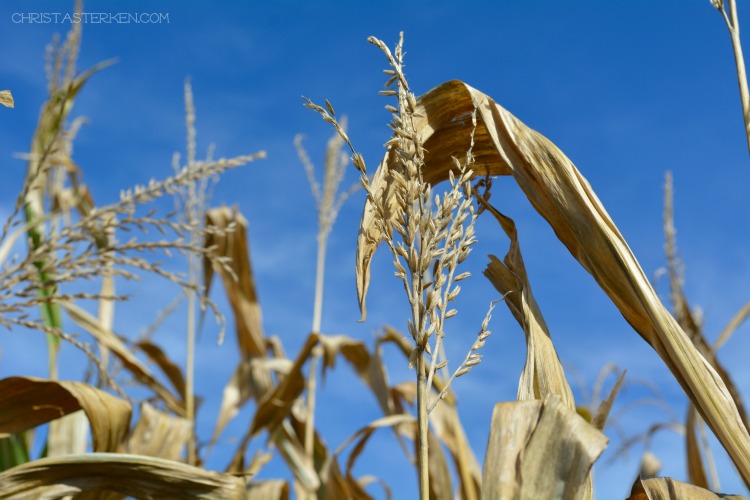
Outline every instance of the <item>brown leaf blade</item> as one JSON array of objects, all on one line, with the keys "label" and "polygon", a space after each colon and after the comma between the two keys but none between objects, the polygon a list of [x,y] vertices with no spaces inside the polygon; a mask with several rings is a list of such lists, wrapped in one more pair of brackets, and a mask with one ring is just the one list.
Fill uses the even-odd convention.
[{"label": "brown leaf blade", "polygon": [[129,430],[131,414],[130,404],[92,386],[80,382],[52,381],[31,377],[10,377],[0,380],[0,406],[3,410],[0,414],[0,437],[21,432],[66,415],[82,410],[86,413],[92,430],[93,446],[95,451],[116,452]]},{"label": "brown leaf blade", "polygon": [[218,272],[223,284],[235,318],[237,339],[243,358],[250,356],[262,356],[265,352],[262,324],[262,316],[254,281],[247,235],[248,221],[237,211],[225,206],[211,209],[206,214],[206,226],[219,228],[219,233],[209,233],[205,238],[205,248],[214,247],[214,255],[230,259],[228,263],[234,276],[224,268],[217,266],[208,259],[204,259],[204,285],[208,294],[214,272]]}]

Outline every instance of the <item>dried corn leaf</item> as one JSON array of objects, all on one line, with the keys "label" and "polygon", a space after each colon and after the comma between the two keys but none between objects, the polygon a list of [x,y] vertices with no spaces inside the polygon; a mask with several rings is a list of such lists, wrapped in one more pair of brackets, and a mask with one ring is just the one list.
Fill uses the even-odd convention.
[{"label": "dried corn leaf", "polygon": [[[270,386],[270,378],[268,374],[268,359],[250,357],[240,362],[223,391],[221,404],[211,443],[215,443],[230,420],[236,416],[244,405],[251,399],[259,399]],[[257,381],[268,379],[268,384],[263,384],[262,387],[257,387]]]},{"label": "dried corn leaf", "polygon": [[4,90],[0,92],[0,105],[10,108],[14,108],[14,100],[10,90]]},{"label": "dried corn leaf", "polygon": [[[438,500],[453,500],[453,493],[451,481],[451,474],[440,442],[433,432],[428,432],[428,452],[429,486],[430,494],[428,498]],[[418,457],[418,449],[415,449],[415,453]],[[417,442],[415,439],[415,448],[417,448]]]},{"label": "dried corn leaf", "polygon": [[684,290],[680,267],[681,263],[677,255],[674,221],[672,177],[669,171],[665,177],[664,227],[665,237],[665,250],[670,287],[670,299],[673,305],[674,317],[690,339],[698,351],[706,360],[716,372],[726,386],[736,405],[740,416],[746,428],[748,428],[748,418],[741,395],[729,374],[719,362],[716,356],[716,350],[711,348],[704,334],[701,322],[696,317],[691,309]]},{"label": "dried corn leaf", "polygon": [[360,429],[342,443],[337,449],[334,454],[329,456],[321,471],[321,476],[326,477],[335,462],[336,457],[352,442],[356,442],[347,460],[346,475],[354,484],[358,484],[351,475],[351,471],[355,464],[357,459],[364,449],[369,439],[377,429],[388,427],[397,427],[406,424],[415,427],[412,433],[416,433],[416,420],[412,415],[406,414],[399,415],[391,415],[383,417],[371,422],[366,426]]},{"label": "dried corn leaf", "polygon": [[603,401],[602,401],[597,410],[596,414],[591,422],[597,429],[604,431],[609,414],[615,399],[624,381],[627,370],[623,370],[612,389],[608,397]]},{"label": "dried corn leaf", "polygon": [[[424,179],[436,183],[448,178],[448,172],[455,167],[451,157],[466,150],[473,129],[460,118],[477,110],[477,125],[473,151],[480,167],[475,175],[512,175],[534,207],[549,223],[560,240],[607,294],[630,324],[657,352],[694,403],[729,454],[746,483],[750,485],[750,438],[727,387],[716,372],[694,347],[687,336],[661,302],[620,233],[586,180],[565,155],[546,138],[529,128],[487,96],[459,81],[450,81],[420,97],[414,120],[426,150]],[[374,220],[373,202],[368,201],[364,210],[358,241],[357,264],[357,285],[362,310],[369,280],[369,262],[382,237]],[[374,194],[394,203],[387,174],[388,153],[373,179]]]},{"label": "dried corn leaf", "polygon": [[748,302],[733,316],[729,323],[720,334],[713,346],[712,350],[715,352],[725,343],[744,322],[750,314],[750,302]]},{"label": "dried corn leaf", "polygon": [[149,359],[157,365],[168,379],[172,386],[183,402],[185,399],[185,380],[181,368],[171,360],[161,347],[152,341],[145,340],[134,344],[137,348],[147,355]]},{"label": "dried corn leaf", "polygon": [[720,495],[700,487],[690,484],[680,482],[670,478],[653,478],[649,479],[637,479],[627,500],[680,500],[684,499],[697,500],[746,500],[744,496],[738,495]]},{"label": "dried corn leaf", "polygon": [[290,372],[272,391],[268,391],[258,403],[258,408],[254,416],[250,432],[254,435],[263,429],[268,429],[271,433],[276,427],[290,412],[294,403],[304,390],[306,385],[306,380],[301,368],[310,356],[313,348],[318,343],[318,335],[313,333],[308,338],[305,344],[300,351]]},{"label": "dried corn leaf", "polygon": [[246,492],[246,498],[256,500],[287,500],[289,497],[289,487],[287,482],[282,480],[267,480],[265,481],[251,482],[247,485]]},{"label": "dried corn leaf", "polygon": [[583,497],[592,465],[605,448],[608,440],[602,433],[565,405],[557,395],[550,395],[543,400],[502,403],[495,405],[484,467],[482,487],[482,498],[489,499],[507,498],[570,499]]},{"label": "dried corn leaf", "polygon": [[205,248],[215,247],[213,251],[214,255],[231,259],[228,264],[234,275],[207,259],[203,262],[204,276],[204,284],[207,296],[210,289],[214,272],[218,272],[221,278],[235,318],[237,341],[243,358],[250,356],[263,356],[265,352],[261,310],[259,304],[252,271],[247,233],[248,221],[234,209],[224,206],[211,209],[206,214],[206,227],[214,226],[219,229],[219,234],[209,233],[205,238]]},{"label": "dried corn leaf", "polygon": [[[328,450],[316,430],[313,436],[313,464],[311,464],[302,444],[306,430],[305,422],[292,414],[290,419],[282,422],[273,435],[274,443],[298,482],[308,491],[317,491],[322,487],[326,488],[333,486],[335,491],[339,490],[339,485],[344,488],[342,492],[347,490],[346,482],[338,468],[334,472],[335,478],[327,480],[319,474],[319,468],[329,455]],[[331,498],[345,498],[350,495],[331,496]]]},{"label": "dried corn leaf", "polygon": [[689,404],[687,413],[686,424],[686,454],[688,477],[691,484],[704,488],[709,488],[708,481],[704,466],[697,434],[698,430],[697,426],[700,419],[693,404]]},{"label": "dried corn leaf", "polygon": [[515,223],[509,218],[504,216],[488,203],[483,204],[493,214],[512,242],[503,262],[491,255],[489,264],[484,273],[496,288],[505,298],[505,302],[513,315],[523,329],[526,336],[527,348],[526,362],[520,379],[517,397],[519,401],[535,399],[543,399],[548,395],[557,394],[569,408],[575,409],[575,402],[553,343],[547,326],[540,309],[532,293],[521,252]]},{"label": "dried corn leaf", "polygon": [[97,318],[72,303],[66,302],[61,304],[73,321],[88,332],[100,343],[107,347],[140,382],[151,389],[164,401],[168,408],[181,416],[185,414],[184,404],[179,400],[165,387],[159,382],[151,372],[125,345],[112,331],[103,327]]},{"label": "dried corn leaf", "polygon": [[362,381],[373,393],[376,398],[381,409],[386,416],[394,413],[394,407],[383,362],[381,358],[379,342],[375,348],[375,352],[371,355],[364,343],[343,335],[341,336],[320,336],[320,341],[323,348],[323,365],[322,372],[324,377],[327,369],[334,367],[336,355],[340,354],[346,359]]},{"label": "dried corn leaf", "polygon": [[144,401],[140,408],[140,417],[127,442],[127,449],[129,453],[162,458],[169,460],[178,460],[192,435],[192,423],[187,419],[170,415],[156,409]]},{"label": "dried corn leaf", "polygon": [[469,500],[480,498],[482,472],[463,428],[456,406],[444,401],[433,409],[429,416],[430,423],[434,429],[437,436],[445,445],[449,451],[453,460],[459,482],[460,499]]},{"label": "dried corn leaf", "polygon": [[3,410],[0,414],[0,437],[5,437],[34,427],[80,410],[85,412],[91,426],[94,451],[115,452],[129,431],[131,408],[128,403],[85,383],[78,382],[52,381],[31,377],[11,377],[0,380],[0,406]]},{"label": "dried corn leaf", "polygon": [[80,455],[68,455],[63,457],[41,459],[21,465],[0,474],[0,498],[18,500],[34,498],[57,498],[86,491],[109,491],[137,498],[236,500],[245,499],[245,480],[231,475],[207,471],[178,462],[157,458],[125,454],[105,453],[91,453]]}]

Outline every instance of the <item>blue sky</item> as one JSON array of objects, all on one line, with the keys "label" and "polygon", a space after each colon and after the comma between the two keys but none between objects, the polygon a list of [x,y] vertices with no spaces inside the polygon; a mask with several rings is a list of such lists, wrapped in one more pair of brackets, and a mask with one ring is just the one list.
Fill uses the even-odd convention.
[{"label": "blue sky", "polygon": [[[321,103],[327,97],[339,113],[349,115],[350,136],[373,169],[388,137],[386,99],[378,96],[386,60],[365,39],[372,34],[392,45],[405,30],[406,74],[418,95],[445,81],[458,78],[484,92],[561,148],[587,177],[649,276],[664,265],[661,215],[664,171],[674,172],[678,247],[686,266],[687,297],[705,312],[705,330],[712,339],[749,298],[748,203],[750,167],[729,37],[720,15],[706,1],[518,2],[357,2],[277,3],[96,0],[86,3],[87,12],[168,12],[168,24],[85,24],[80,69],[116,56],[120,62],[93,77],[77,101],[74,115],[86,115],[91,122],[80,131],[74,155],[98,204],[114,201],[123,187],[170,175],[172,152],[185,150],[183,81],[190,76],[195,96],[199,156],[214,142],[217,156],[232,156],[266,149],[268,159],[228,173],[217,186],[214,202],[238,205],[250,222],[251,249],[267,333],[278,335],[292,357],[310,330],[314,281],[316,220],[312,198],[292,144],[295,134],[303,132],[310,157],[320,166],[330,128],[302,105],[301,94]],[[556,240],[552,231],[508,179],[497,181],[492,202],[516,220],[530,280],[564,365],[578,372],[590,389],[600,368],[611,361],[628,370],[634,385],[620,396],[620,405],[651,393],[634,382],[652,383],[681,419],[686,399],[655,353],[635,334],[590,277]],[[0,154],[4,175],[0,188],[0,215],[9,212],[26,166],[11,154],[27,150],[45,93],[43,54],[53,32],[66,32],[70,25],[13,23],[14,12],[71,12],[73,2],[5,1],[0,6],[0,87],[14,91],[15,110],[0,109]],[[371,341],[383,323],[404,329],[406,314],[402,292],[383,250],[375,259],[367,322],[359,325],[353,275],[355,242],[363,198],[361,193],[346,203],[331,237],[322,331]],[[464,425],[481,462],[494,403],[513,399],[525,354],[522,333],[504,308],[497,308],[483,363],[456,383]],[[463,357],[495,292],[480,274],[490,253],[503,257],[509,242],[490,219],[480,222],[479,243],[469,261],[477,276],[464,289],[448,347],[451,360]],[[319,419],[322,434],[332,449],[379,413],[374,401],[342,362],[323,388]],[[237,360],[231,337],[223,347],[215,346],[215,331],[209,326],[200,338],[198,392],[205,397],[198,428],[207,439],[223,387]],[[127,336],[137,334],[178,291],[162,282],[119,285],[136,296],[117,310],[116,329]],[[380,475],[396,487],[396,498],[412,498],[416,481],[392,438],[384,433],[362,457],[356,473]],[[0,333],[0,376],[44,373],[43,341],[35,332]],[[620,498],[628,491],[643,447],[596,471],[598,499]],[[750,384],[748,326],[743,327],[718,356],[745,395]],[[656,438],[652,449],[664,463],[664,474],[685,479],[682,438],[666,433]],[[253,408],[247,408],[229,428],[207,465],[222,469],[228,460],[231,437],[241,435]],[[155,337],[180,359],[184,356],[182,312]],[[666,413],[644,408],[628,412],[621,422],[629,434],[641,432]],[[729,462],[717,448],[723,491],[744,491]],[[64,351],[64,376],[80,377],[80,358],[69,345]],[[392,381],[412,378],[398,354],[389,351]],[[261,475],[272,478],[285,472],[274,462]],[[746,5],[740,5],[740,23],[750,27]],[[600,462],[603,466],[620,441],[614,440]],[[666,297],[667,282],[661,280],[656,287]],[[357,180],[352,168],[345,183]]]}]

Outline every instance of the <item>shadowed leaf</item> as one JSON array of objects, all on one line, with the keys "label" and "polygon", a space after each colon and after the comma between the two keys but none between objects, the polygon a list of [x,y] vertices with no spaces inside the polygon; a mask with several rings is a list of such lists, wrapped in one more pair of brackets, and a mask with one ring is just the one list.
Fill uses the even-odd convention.
[{"label": "shadowed leaf", "polygon": [[130,428],[131,408],[128,403],[94,387],[80,382],[52,381],[30,377],[11,377],[0,380],[0,422],[0,438],[23,431],[80,410],[85,412],[91,426],[94,451],[116,452]]},{"label": "shadowed leaf", "polygon": [[68,455],[63,457],[41,459],[21,465],[0,474],[0,497],[6,499],[57,498],[86,491],[108,491],[139,498],[182,499],[240,500],[245,498],[245,480],[231,475],[207,471],[178,462],[158,458],[124,454],[106,453],[91,453],[80,455]]}]

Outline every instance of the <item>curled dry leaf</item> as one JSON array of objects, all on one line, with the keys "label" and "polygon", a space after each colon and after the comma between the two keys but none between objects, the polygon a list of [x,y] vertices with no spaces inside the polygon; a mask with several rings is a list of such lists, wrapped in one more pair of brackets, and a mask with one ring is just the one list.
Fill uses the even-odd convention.
[{"label": "curled dry leaf", "polygon": [[10,90],[4,90],[0,92],[0,105],[10,108],[14,108],[14,100]]},{"label": "curled dry leaf", "polygon": [[660,478],[640,479],[639,477],[636,481],[627,500],[679,500],[683,499],[700,500],[746,500],[744,496],[738,495],[720,495],[700,487],[690,484],[680,482],[671,478]]},{"label": "curled dry leaf", "polygon": [[91,426],[94,451],[109,452],[116,452],[129,430],[131,415],[130,404],[83,382],[52,381],[31,377],[11,377],[0,380],[0,424],[0,437],[18,433],[80,410],[85,412]]},{"label": "curled dry leaf", "polygon": [[608,440],[601,432],[564,404],[558,396],[551,395],[542,400],[500,403],[495,406],[484,467],[482,487],[482,498],[581,498],[586,491],[590,469],[605,448]]},{"label": "curled dry leaf", "polygon": [[218,272],[223,284],[235,318],[237,340],[243,358],[250,356],[263,356],[265,352],[261,310],[259,304],[252,271],[247,233],[248,222],[242,214],[225,206],[211,209],[206,214],[206,227],[213,226],[219,230],[218,234],[209,232],[205,239],[205,248],[215,247],[212,253],[216,256],[229,258],[228,265],[233,275],[224,268],[206,258],[203,263],[204,277],[204,285],[207,296],[210,289],[214,272]]},{"label": "curled dry leaf", "polygon": [[[473,152],[478,166],[475,175],[511,175],[535,208],[553,228],[558,238],[585,269],[589,272],[631,325],[657,352],[691,399],[729,454],[746,483],[750,485],[750,436],[741,419],[734,401],[722,379],[697,350],[658,297],[624,239],[585,178],[559,149],[541,134],[529,128],[486,95],[459,81],[450,81],[420,97],[415,116],[415,126],[426,149],[424,179],[435,184],[448,178],[456,151],[466,151],[472,129],[463,118],[478,110]],[[358,240],[357,263],[357,287],[363,315],[369,278],[370,261],[383,236],[379,231],[372,202],[368,200],[364,209]],[[383,198],[385,207],[396,202],[388,173],[389,150],[372,180],[373,196]]]},{"label": "curled dry leaf", "polygon": [[518,387],[518,400],[522,401],[543,398],[552,394],[558,395],[569,408],[575,409],[575,402],[561,363],[553,344],[548,328],[532,292],[522,256],[515,224],[510,218],[504,216],[488,203],[482,204],[493,214],[512,242],[503,263],[494,256],[490,256],[490,262],[484,273],[494,286],[505,298],[506,305],[525,332],[527,345],[527,358]]},{"label": "curled dry leaf", "polygon": [[107,453],[90,453],[81,455],[68,455],[63,457],[41,459],[21,465],[0,474],[0,498],[15,500],[34,498],[58,498],[86,491],[113,492],[137,498],[240,500],[245,498],[245,480],[239,477],[207,471],[178,462],[159,458],[125,454]]}]

